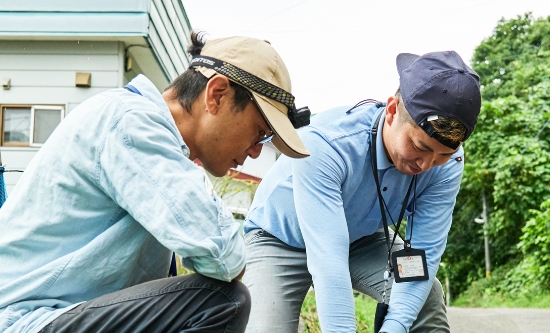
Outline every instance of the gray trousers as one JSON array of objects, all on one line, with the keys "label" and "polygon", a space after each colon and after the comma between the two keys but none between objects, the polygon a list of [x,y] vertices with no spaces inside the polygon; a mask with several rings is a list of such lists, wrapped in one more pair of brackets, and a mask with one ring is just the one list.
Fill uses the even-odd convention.
[{"label": "gray trousers", "polygon": [[[243,278],[243,282],[249,289],[252,299],[252,304],[250,317],[245,333],[284,333],[297,332],[301,307],[304,299],[312,283],[312,278],[307,268],[307,260],[305,250],[289,246],[270,234],[260,229],[256,229],[246,234],[247,257],[246,272]],[[372,235],[364,237],[351,244],[349,256],[350,274],[354,290],[361,292],[380,302],[382,298],[384,286],[383,274],[387,260],[387,246],[383,230]],[[414,333],[434,332],[441,333],[450,332],[445,307],[441,283],[436,279],[426,302],[409,332]],[[398,238],[392,250],[396,251],[402,248],[402,243]],[[386,296],[391,295],[391,285],[393,281],[389,281]]]}]

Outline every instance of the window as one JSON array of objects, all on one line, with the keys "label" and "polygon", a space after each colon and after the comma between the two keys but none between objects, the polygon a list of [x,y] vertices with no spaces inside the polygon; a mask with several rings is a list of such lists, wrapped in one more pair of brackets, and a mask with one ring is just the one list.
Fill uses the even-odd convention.
[{"label": "window", "polygon": [[64,112],[64,108],[60,106],[51,106],[34,105],[30,106],[2,106],[2,133],[1,142],[3,146],[36,147],[42,146],[63,118]]}]

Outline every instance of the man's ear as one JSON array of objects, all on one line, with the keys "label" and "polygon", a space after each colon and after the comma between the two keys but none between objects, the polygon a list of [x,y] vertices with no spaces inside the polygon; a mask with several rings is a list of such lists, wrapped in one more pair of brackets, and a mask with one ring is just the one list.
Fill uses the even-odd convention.
[{"label": "man's ear", "polygon": [[397,114],[397,106],[399,102],[398,98],[396,96],[392,96],[388,98],[385,111],[385,121],[391,126],[394,121],[396,120]]},{"label": "man's ear", "polygon": [[230,94],[231,92],[230,83],[227,77],[220,75],[214,75],[208,82],[205,89],[204,99],[207,113],[208,112],[211,114],[217,114],[219,111],[223,103],[231,102]]}]

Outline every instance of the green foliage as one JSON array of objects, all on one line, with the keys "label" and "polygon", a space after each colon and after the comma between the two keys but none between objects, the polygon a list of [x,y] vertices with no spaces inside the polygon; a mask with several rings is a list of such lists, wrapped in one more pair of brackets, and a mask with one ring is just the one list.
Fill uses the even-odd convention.
[{"label": "green foliage", "polygon": [[258,182],[251,180],[238,179],[239,172],[232,172],[222,177],[216,178],[213,184],[213,188],[220,197],[225,200],[228,200],[236,195],[240,193],[245,193],[249,195],[251,201],[254,196],[258,186]]},{"label": "green foliage", "polygon": [[527,286],[521,287],[514,292],[510,292],[509,280],[509,276],[516,273],[515,264],[510,264],[499,267],[495,270],[490,278],[483,278],[472,283],[469,287],[452,305],[455,306],[493,308],[501,307],[532,308],[550,308],[550,292],[540,293],[538,288],[534,286]]},{"label": "green foliage", "polygon": [[356,322],[357,332],[373,333],[374,328],[374,318],[376,310],[377,302],[369,297],[363,294],[359,294],[355,296],[355,302]]},{"label": "green foliage", "polygon": [[473,59],[473,67],[480,76],[483,89],[483,95],[485,99],[492,99],[505,96],[527,96],[530,92],[530,88],[541,82],[549,77],[548,58],[550,47],[550,37],[549,33],[550,19],[541,19],[535,20],[529,13],[507,21],[502,18],[490,37],[484,40],[476,49]]},{"label": "green foliage", "polygon": [[[510,295],[520,295],[522,290],[531,288],[548,289],[535,282],[543,271],[548,277],[548,250],[549,237],[541,238],[544,233],[539,224],[546,226],[550,219],[550,215],[537,211],[541,203],[550,197],[550,136],[550,19],[534,19],[529,13],[514,19],[499,22],[492,35],[481,43],[476,50],[473,59],[473,67],[480,76],[484,101],[475,132],[465,144],[465,169],[461,190],[458,196],[446,252],[443,259],[455,295],[465,291],[471,283],[484,277],[483,227],[473,223],[474,218],[479,217],[482,209],[481,198],[485,194],[490,208],[488,229],[491,245],[491,261],[493,269],[503,267],[510,273],[500,276],[505,280],[494,289]],[[493,289],[483,287],[488,296]],[[489,282],[485,279],[472,287]],[[506,265],[513,262],[518,267]],[[536,237],[535,232],[543,232]],[[546,264],[544,269],[538,266]]]},{"label": "green foliage", "polygon": [[524,275],[526,280],[537,286],[539,284],[542,290],[550,291],[550,199],[547,199],[541,206],[540,211],[534,211],[534,217],[529,220],[522,229],[523,234],[518,247],[524,255],[524,260],[522,261],[523,269],[518,269],[517,275]]},{"label": "green foliage", "polygon": [[[373,328],[374,318],[377,302],[369,297],[357,292],[354,299],[355,303],[356,320],[357,332],[364,333],[373,333]],[[318,319],[314,292],[307,293],[307,295],[302,306],[301,318],[305,326],[305,333],[320,333],[321,331]]]},{"label": "green foliage", "polygon": [[321,330],[317,313],[315,297],[313,292],[309,292],[306,296],[302,305],[302,308],[300,316],[305,326],[305,333],[320,333]]}]

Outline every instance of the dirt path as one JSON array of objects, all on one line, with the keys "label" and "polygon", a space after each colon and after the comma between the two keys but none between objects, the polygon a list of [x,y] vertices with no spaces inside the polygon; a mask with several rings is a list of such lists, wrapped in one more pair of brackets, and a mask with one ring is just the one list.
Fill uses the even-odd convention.
[{"label": "dirt path", "polygon": [[481,308],[463,308],[449,307],[447,312],[452,333],[550,333],[550,310],[544,309],[525,309],[503,308],[479,309]]}]

